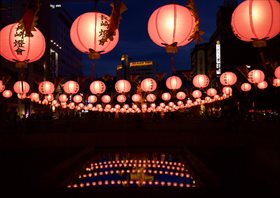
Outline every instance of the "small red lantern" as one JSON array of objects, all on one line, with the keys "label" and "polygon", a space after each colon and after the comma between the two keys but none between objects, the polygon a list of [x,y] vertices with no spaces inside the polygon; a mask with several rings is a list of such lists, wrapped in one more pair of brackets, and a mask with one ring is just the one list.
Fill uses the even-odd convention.
[{"label": "small red lantern", "polygon": [[244,41],[268,40],[272,38],[277,35],[280,31],[280,4],[275,0],[250,0],[248,1],[243,1],[234,11],[232,15],[232,19],[231,23],[234,34],[240,39]]},{"label": "small red lantern", "polygon": [[253,70],[249,72],[248,75],[248,81],[255,84],[255,83],[259,83],[263,81],[264,81],[265,77],[265,74],[260,70]]},{"label": "small red lantern", "polygon": [[209,88],[206,93],[207,93],[207,95],[212,97],[216,95],[217,94],[217,90],[214,88]]},{"label": "small red lantern", "polygon": [[274,79],[273,80],[273,86],[278,87],[280,86],[280,79],[278,78]]},{"label": "small red lantern", "polygon": [[162,100],[167,101],[169,101],[171,98],[171,94],[167,92],[166,92],[162,94]]},{"label": "small red lantern", "polygon": [[118,80],[115,85],[115,88],[118,93],[126,93],[130,91],[131,89],[131,85],[129,81],[125,80]]},{"label": "small red lantern", "polygon": [[40,93],[45,94],[52,94],[54,92],[55,88],[53,83],[49,81],[44,81],[40,83],[38,87]]},{"label": "small red lantern", "polygon": [[120,103],[124,103],[126,100],[126,96],[124,95],[118,95],[117,97],[117,101]]},{"label": "small red lantern", "polygon": [[177,76],[172,76],[168,78],[167,77],[166,84],[167,88],[172,90],[176,90],[180,88],[182,85],[182,80]]},{"label": "small red lantern", "polygon": [[157,86],[157,84],[155,80],[151,78],[148,78],[144,79],[141,83],[141,89],[145,92],[151,92],[156,90]]},{"label": "small red lantern", "polygon": [[136,103],[140,102],[142,98],[141,95],[137,94],[134,94],[132,97],[132,101]]},{"label": "small red lantern", "polygon": [[280,66],[279,66],[275,69],[274,73],[276,78],[280,79]]},{"label": "small red lantern", "polygon": [[247,92],[251,90],[251,84],[247,83],[243,83],[241,86],[241,90],[245,92]]},{"label": "small red lantern", "polygon": [[111,97],[108,95],[103,95],[101,99],[102,102],[105,103],[109,103],[111,101]]},{"label": "small red lantern", "polygon": [[73,97],[73,101],[76,103],[78,103],[82,102],[83,99],[81,95],[76,95]]},{"label": "small red lantern", "polygon": [[209,81],[210,81],[208,77],[206,75],[202,74],[200,74],[196,75],[193,79],[193,85],[198,88],[204,88],[208,86],[209,85]]},{"label": "small red lantern", "polygon": [[32,102],[36,102],[40,100],[39,94],[34,92],[32,93],[31,93],[29,97]]},{"label": "small red lantern", "polygon": [[64,103],[68,101],[68,96],[66,94],[62,94],[58,96],[60,97],[58,98],[61,103]]},{"label": "small red lantern", "polygon": [[2,94],[4,96],[2,97],[8,98],[12,97],[13,94],[11,90],[4,90]]},{"label": "small red lantern", "polygon": [[222,92],[227,95],[230,95],[231,97],[232,93],[232,88],[227,86],[225,88],[224,86]]},{"label": "small red lantern", "polygon": [[96,101],[97,103],[97,97],[95,95],[92,95],[88,96],[88,102],[94,104]]},{"label": "small red lantern", "polygon": [[105,92],[106,88],[106,86],[104,82],[97,80],[95,81],[93,81],[90,85],[90,91],[94,94],[101,94]]},{"label": "small red lantern", "polygon": [[220,77],[220,81],[222,85],[227,86],[231,86],[235,84],[237,80],[237,77],[235,73],[231,72],[224,72]]},{"label": "small red lantern", "polygon": [[0,93],[4,91],[5,90],[5,86],[2,80],[0,80]]},{"label": "small red lantern", "polygon": [[258,82],[257,87],[260,89],[266,89],[268,85],[269,84],[265,81],[263,81],[259,83]]},{"label": "small red lantern", "polygon": [[15,92],[18,94],[25,94],[29,92],[30,88],[29,84],[27,82],[23,81],[17,81],[14,85],[13,87]]},{"label": "small red lantern", "polygon": [[181,91],[176,94],[176,98],[179,100],[184,100],[186,98],[186,94],[183,92]]},{"label": "small red lantern", "polygon": [[157,98],[156,95],[152,94],[148,94],[146,97],[147,101],[150,102],[154,102],[156,99]]},{"label": "small red lantern", "polygon": [[192,92],[192,96],[195,98],[200,98],[202,96],[202,92],[199,90],[195,90]]},{"label": "small red lantern", "polygon": [[68,82],[64,83],[63,88],[64,92],[66,92],[68,94],[76,94],[79,90],[79,84],[75,81],[69,80],[71,81],[66,81]]},{"label": "small red lantern", "polygon": [[193,13],[187,8],[183,6],[175,4],[169,4],[159,8],[153,12],[149,19],[148,24],[148,32],[150,37],[154,43],[158,45],[166,48],[166,53],[177,53],[177,46],[183,46],[187,44],[192,41],[191,37],[195,26],[195,19]]},{"label": "small red lantern", "polygon": [[31,31],[33,36],[25,36],[25,31],[20,27],[22,27],[19,23],[15,23],[7,26],[3,28],[0,32],[0,54],[6,59],[13,62],[17,62],[16,66],[19,68],[25,67],[27,62],[28,63],[36,61],[41,58],[45,51],[45,40],[43,35],[35,26],[35,31]]},{"label": "small red lantern", "polygon": [[71,27],[70,31],[70,35],[72,42],[77,49],[82,52],[89,54],[89,59],[98,59],[100,56],[100,54],[104,54],[109,52],[117,45],[119,38],[119,33],[118,28],[115,32],[115,35],[107,41],[103,41],[102,38],[103,35],[101,33],[105,34],[107,27],[105,24],[109,23],[110,18],[105,14],[97,12],[89,12],[83,14],[76,18]]}]

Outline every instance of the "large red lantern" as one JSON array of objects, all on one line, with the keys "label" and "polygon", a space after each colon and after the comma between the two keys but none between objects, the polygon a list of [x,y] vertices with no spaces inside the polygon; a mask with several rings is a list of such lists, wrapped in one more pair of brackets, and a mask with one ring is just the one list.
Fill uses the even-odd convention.
[{"label": "large red lantern", "polygon": [[16,62],[16,65],[18,68],[25,67],[27,62],[28,63],[36,61],[41,58],[45,51],[45,39],[42,33],[35,27],[35,31],[31,31],[33,36],[25,36],[25,33],[23,29],[20,28],[22,27],[19,23],[15,23],[7,26],[2,29],[0,33],[0,54],[6,59],[13,62]]},{"label": "large red lantern", "polygon": [[165,47],[167,53],[173,53],[177,52],[177,46],[183,46],[187,44],[192,41],[191,36],[193,32],[195,25],[195,19],[193,13],[187,8],[183,6],[175,4],[169,4],[159,8],[153,12],[149,19],[148,24],[148,31],[149,35],[153,42],[160,46]]},{"label": "large red lantern", "polygon": [[247,83],[243,83],[241,86],[241,90],[245,92],[247,92],[251,90],[251,84]]},{"label": "large red lantern", "polygon": [[167,88],[172,90],[176,90],[180,88],[182,85],[182,80],[177,76],[172,76],[168,78],[167,77],[166,84]]},{"label": "large red lantern", "polygon": [[148,78],[144,79],[141,83],[141,89],[145,92],[151,92],[156,90],[157,86],[157,84],[155,80],[151,78]]},{"label": "large red lantern", "polygon": [[259,83],[263,81],[264,81],[265,77],[265,74],[260,70],[253,70],[249,72],[248,75],[248,81],[252,83]]},{"label": "large red lantern", "polygon": [[222,85],[227,86],[231,86],[235,84],[237,80],[237,77],[235,73],[231,72],[224,72],[220,77],[220,81]]},{"label": "large red lantern", "polygon": [[4,90],[2,94],[4,98],[8,98],[12,97],[12,93],[13,94],[11,90]]},{"label": "large red lantern", "polygon": [[75,81],[69,80],[71,81],[66,81],[68,82],[64,83],[63,88],[64,92],[66,92],[68,94],[76,94],[79,90],[79,84]]},{"label": "large red lantern", "polygon": [[266,89],[268,85],[269,84],[265,81],[263,81],[259,83],[258,82],[257,87],[260,89]]},{"label": "large red lantern", "polygon": [[0,80],[0,93],[4,91],[5,90],[5,86],[2,80]]},{"label": "large red lantern", "polygon": [[209,85],[209,81],[210,81],[208,77],[206,75],[202,74],[200,74],[196,75],[193,79],[193,85],[198,88],[204,88],[208,86]]},{"label": "large red lantern", "polygon": [[70,35],[72,42],[77,49],[82,52],[89,54],[89,59],[98,59],[100,56],[100,54],[104,54],[110,51],[117,45],[119,38],[119,33],[118,28],[115,32],[115,36],[107,41],[103,43],[101,42],[102,36],[101,34],[109,28],[105,25],[109,23],[110,18],[105,14],[97,12],[89,12],[81,15],[74,21],[71,27],[70,31]]},{"label": "large red lantern", "polygon": [[231,26],[232,24],[232,29],[235,35],[240,39],[245,41],[267,40],[272,38],[277,35],[280,31],[280,4],[275,0],[248,0],[242,2],[234,11],[232,15]]},{"label": "large red lantern", "polygon": [[40,93],[45,94],[52,94],[54,92],[55,88],[53,83],[49,81],[44,81],[40,83],[38,87]]},{"label": "large red lantern", "polygon": [[280,79],[280,66],[279,66],[275,69],[274,73],[276,78]]},{"label": "large red lantern", "polygon": [[27,82],[23,81],[18,81],[14,84],[13,88],[15,92],[15,93],[20,94],[25,94],[29,92],[30,88],[29,84]]},{"label": "large red lantern", "polygon": [[125,80],[118,80],[115,85],[115,88],[118,93],[126,93],[130,91],[131,89],[131,85],[129,81]]},{"label": "large red lantern", "polygon": [[101,94],[105,92],[106,88],[106,86],[104,82],[97,80],[95,81],[93,81],[90,85],[90,91],[94,94]]}]

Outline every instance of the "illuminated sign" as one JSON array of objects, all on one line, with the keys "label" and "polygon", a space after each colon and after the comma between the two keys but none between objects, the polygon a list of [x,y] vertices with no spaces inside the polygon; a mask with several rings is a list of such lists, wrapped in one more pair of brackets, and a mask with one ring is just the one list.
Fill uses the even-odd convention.
[{"label": "illuminated sign", "polygon": [[130,62],[130,65],[131,67],[136,66],[144,66],[153,65],[153,61],[139,61],[135,62]]},{"label": "illuminated sign", "polygon": [[216,74],[219,75],[221,74],[221,52],[220,41],[217,41],[216,44]]}]

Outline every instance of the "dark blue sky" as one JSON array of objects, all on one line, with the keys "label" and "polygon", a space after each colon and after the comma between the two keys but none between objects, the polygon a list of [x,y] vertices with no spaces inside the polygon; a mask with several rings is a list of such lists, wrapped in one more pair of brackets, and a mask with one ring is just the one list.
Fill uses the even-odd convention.
[{"label": "dark blue sky", "polygon": [[[95,60],[95,77],[99,77],[106,74],[115,75],[116,73],[116,67],[120,62],[120,58],[122,54],[128,54],[131,61],[152,60],[158,63],[158,71],[167,73],[167,75],[171,75],[171,59],[169,54],[166,54],[165,49],[153,43],[148,34],[147,25],[149,18],[153,11],[162,6],[172,2],[182,5],[186,5],[186,0],[169,1],[167,0],[143,0],[139,1],[131,0],[123,0],[129,9],[123,13],[119,29],[120,33],[120,38],[116,47],[110,52],[101,56],[100,60]],[[202,36],[203,42],[207,42],[214,31],[216,27],[216,14],[219,7],[223,4],[224,0],[195,0],[196,5],[201,22],[201,30],[206,33]],[[179,48],[178,52],[175,56],[175,64],[176,70],[190,69],[190,53],[195,44],[194,41],[187,45]],[[64,8],[72,15],[74,19],[86,12],[91,12],[94,8],[94,4],[90,2],[78,2],[76,3],[72,2],[64,3]],[[97,5],[97,10],[110,16],[111,8],[108,2],[99,2]],[[91,63],[85,55],[84,68],[83,68],[85,76],[91,76]]]}]

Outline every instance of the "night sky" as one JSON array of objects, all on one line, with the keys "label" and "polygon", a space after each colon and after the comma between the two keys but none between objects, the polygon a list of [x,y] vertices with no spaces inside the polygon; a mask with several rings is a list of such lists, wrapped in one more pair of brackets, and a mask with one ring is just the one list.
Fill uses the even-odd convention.
[{"label": "night sky", "polygon": [[[152,60],[158,64],[158,72],[164,72],[169,76],[171,73],[171,58],[170,54],[166,54],[165,49],[153,43],[148,34],[147,27],[148,21],[150,16],[153,12],[155,10],[161,6],[174,2],[182,5],[186,5],[186,0],[169,1],[167,0],[144,0],[138,1],[128,0],[124,0],[124,2],[129,9],[123,13],[119,29],[120,33],[120,38],[116,47],[110,52],[101,56],[100,60],[94,60],[95,68],[95,77],[99,77],[105,75],[105,74],[116,75],[116,67],[120,62],[120,58],[122,54],[128,54],[131,61]],[[195,0],[196,5],[201,22],[200,29],[206,33],[202,36],[203,40],[202,42],[207,42],[215,30],[216,28],[216,14],[219,7],[223,4],[224,0]],[[180,70],[191,69],[190,53],[196,42],[193,41],[185,46],[179,48],[178,52],[175,56],[175,64],[176,70]],[[92,12],[94,9],[94,2],[69,2],[64,4],[64,8],[72,15],[74,19],[86,12]],[[109,6],[109,2],[99,2],[96,6],[97,10],[108,15],[111,13],[111,7]],[[84,75],[91,76],[91,63],[88,59],[86,54],[84,57]]]}]

